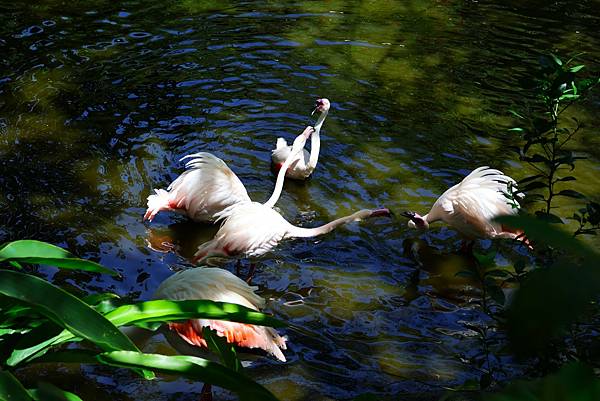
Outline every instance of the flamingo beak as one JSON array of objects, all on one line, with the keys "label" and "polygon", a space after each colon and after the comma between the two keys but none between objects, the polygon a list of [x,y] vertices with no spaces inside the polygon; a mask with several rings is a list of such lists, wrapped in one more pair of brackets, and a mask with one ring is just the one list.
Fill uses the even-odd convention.
[{"label": "flamingo beak", "polygon": [[382,208],[378,209],[375,209],[371,211],[371,213],[370,217],[376,217],[380,216],[391,217],[394,215],[388,208]]},{"label": "flamingo beak", "polygon": [[415,212],[409,211],[405,211],[401,213],[401,215],[410,219],[411,220],[413,220],[416,216],[415,217]]}]

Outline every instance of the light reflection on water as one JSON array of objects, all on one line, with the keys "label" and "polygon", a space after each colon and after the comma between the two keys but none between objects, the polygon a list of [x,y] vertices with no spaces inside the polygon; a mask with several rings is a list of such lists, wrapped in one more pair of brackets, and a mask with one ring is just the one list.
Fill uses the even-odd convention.
[{"label": "light reflection on water", "polygon": [[[475,167],[491,163],[518,178],[525,174],[504,147],[512,141],[505,129],[511,122],[506,109],[525,105],[528,95],[518,95],[538,55],[551,50],[587,52],[583,57],[590,70],[598,70],[599,15],[592,2],[562,2],[530,8],[516,3],[500,6],[487,1],[458,4],[431,1],[371,2],[224,3],[186,1],[132,2],[119,6],[98,1],[69,6],[50,1],[34,5],[22,2],[2,6],[0,93],[2,128],[0,138],[0,193],[0,239],[36,238],[50,241],[123,272],[123,279],[86,275],[76,284],[64,273],[54,277],[90,291],[113,291],[125,296],[147,298],[172,271],[187,267],[196,246],[212,236],[217,228],[192,224],[175,215],[161,214],[150,226],[141,223],[146,197],[154,187],[164,187],[183,170],[177,159],[192,152],[209,151],[222,158],[242,180],[253,200],[266,200],[275,182],[269,167],[270,151],[279,135],[290,140],[310,122],[309,113],[316,97],[329,97],[334,105],[322,131],[322,156],[313,178],[305,183],[288,182],[277,208],[293,223],[314,226],[364,207],[426,210],[437,195]],[[470,360],[482,349],[473,327],[491,323],[476,302],[481,296],[474,283],[454,275],[468,262],[449,252],[457,248],[457,234],[441,226],[424,237],[430,249],[399,218],[354,224],[321,238],[286,242],[260,264],[255,280],[274,315],[290,322],[288,362],[284,365],[265,359],[255,362],[250,374],[286,400],[349,399],[367,391],[394,400],[398,394],[439,392],[442,386],[454,386],[481,374]],[[79,388],[81,395],[119,399],[163,399],[193,399],[200,385],[168,378],[149,384],[126,372],[100,368],[84,368],[85,376],[98,379],[100,389]],[[598,194],[598,138],[584,132],[578,146],[592,158],[576,170],[581,193]],[[523,368],[506,355],[496,355],[506,372],[500,380],[520,375]],[[592,124],[599,105],[597,97],[573,113]],[[158,252],[147,243],[175,243],[176,252]],[[501,253],[510,256],[523,252],[501,243]]]}]

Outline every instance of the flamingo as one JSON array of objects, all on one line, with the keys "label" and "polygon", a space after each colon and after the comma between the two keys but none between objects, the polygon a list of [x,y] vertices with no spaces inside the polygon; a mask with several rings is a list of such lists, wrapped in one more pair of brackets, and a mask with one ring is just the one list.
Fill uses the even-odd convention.
[{"label": "flamingo", "polygon": [[410,219],[408,227],[424,230],[428,229],[431,223],[442,220],[459,232],[466,240],[471,242],[470,249],[472,246],[472,241],[477,238],[507,238],[523,240],[527,244],[522,232],[492,221],[497,216],[517,214],[520,206],[516,200],[512,206],[504,194],[509,184],[516,188],[516,181],[500,171],[487,166],[483,166],[475,169],[458,184],[448,189],[437,199],[429,212],[423,216],[413,211],[401,213]]},{"label": "flamingo", "polygon": [[[324,225],[314,228],[306,228],[295,226],[290,223],[275,210],[263,204],[252,202],[248,202],[232,206],[222,213],[224,221],[213,239],[199,246],[192,263],[202,262],[212,257],[230,257],[239,259],[244,258],[256,259],[276,247],[280,241],[290,238],[306,238],[322,235],[330,232],[339,226],[354,221],[360,221],[371,217],[382,216],[390,216],[391,212],[385,208],[360,210],[352,214],[332,221]],[[247,280],[250,280],[255,269],[255,264],[252,260]]]},{"label": "flamingo", "polygon": [[[314,127],[315,131],[311,139],[311,150],[310,155],[305,148],[302,153],[297,155],[292,162],[291,166],[286,170],[286,177],[299,180],[307,179],[312,173],[316,167],[318,160],[320,148],[320,131],[330,108],[330,101],[325,98],[316,100],[316,107],[313,112],[313,114],[317,111],[321,113]],[[284,138],[277,138],[276,148],[272,152],[272,161],[276,170],[280,169],[292,150],[292,146],[288,145]]]},{"label": "flamingo", "polygon": [[[182,322],[173,322],[161,327],[160,331],[168,341],[180,354],[215,358],[211,354],[207,354],[208,347],[203,335],[203,328],[210,328],[219,336],[225,338],[227,342],[241,348],[258,348],[282,362],[287,361],[282,351],[286,349],[286,338],[278,334],[276,330],[270,327],[218,320],[193,319]],[[176,273],[162,282],[154,294],[153,299],[184,300],[208,300],[238,304],[257,311],[265,307],[265,300],[255,293],[258,287],[251,286],[225,269],[202,267],[203,268],[189,269]],[[121,328],[141,349],[155,332],[134,326]],[[212,393],[210,385],[206,384],[202,390],[202,400],[211,400]]]},{"label": "flamingo", "polygon": [[[223,160],[207,152],[201,152],[183,157],[180,161],[186,159],[191,159],[185,164],[187,169],[176,180],[172,182],[166,190],[156,188],[155,193],[148,197],[147,208],[143,219],[152,221],[156,214],[163,210],[173,211],[185,215],[197,222],[214,222],[222,211],[233,205],[252,201],[241,181]],[[293,150],[290,154],[292,158],[287,165],[293,162],[293,157],[302,150],[307,139],[314,131],[313,127],[309,126],[294,140]],[[281,193],[285,174],[278,174],[275,189],[273,194],[267,202],[271,207],[275,205]]]}]

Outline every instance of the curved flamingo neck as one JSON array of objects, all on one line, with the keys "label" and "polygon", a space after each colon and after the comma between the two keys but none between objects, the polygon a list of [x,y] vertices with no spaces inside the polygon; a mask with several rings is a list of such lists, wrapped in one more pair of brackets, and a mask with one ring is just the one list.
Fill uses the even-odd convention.
[{"label": "curved flamingo neck", "polygon": [[312,134],[311,141],[311,151],[309,160],[308,167],[311,171],[315,169],[318,162],[319,155],[320,149],[320,130],[327,116],[329,110],[325,110],[327,111],[322,112],[319,117],[314,127],[316,131]]},{"label": "curved flamingo neck", "polygon": [[291,225],[291,226],[286,237],[302,237],[304,238],[322,235],[330,232],[339,226],[350,222],[363,220],[371,215],[372,211],[368,209],[364,209],[347,216],[339,218],[319,227],[311,228],[304,228]]},{"label": "curved flamingo neck", "polygon": [[277,176],[276,183],[274,190],[271,196],[264,204],[266,206],[271,208],[275,205],[279,198],[281,194],[284,182],[286,172],[297,154],[304,148],[301,147],[297,149],[292,148],[292,150],[283,164],[280,169]]}]

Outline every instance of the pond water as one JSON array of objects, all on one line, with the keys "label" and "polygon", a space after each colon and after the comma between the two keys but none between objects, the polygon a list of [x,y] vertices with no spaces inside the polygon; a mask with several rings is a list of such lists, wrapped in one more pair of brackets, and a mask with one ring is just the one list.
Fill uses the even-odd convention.
[{"label": "pond water", "polygon": [[[42,268],[43,273],[75,291],[111,291],[133,299],[150,297],[161,281],[176,271],[192,266],[189,259],[198,245],[212,237],[216,229],[173,214],[160,214],[152,224],[142,223],[146,200],[153,188],[165,188],[182,170],[179,157],[204,150],[221,157],[242,180],[253,200],[266,200],[274,187],[269,155],[279,135],[291,140],[308,124],[315,98],[328,97],[333,106],[322,132],[321,159],[312,180],[286,183],[278,208],[294,224],[315,226],[362,208],[385,206],[393,210],[427,210],[438,195],[478,165],[492,165],[519,179],[528,174],[506,147],[514,142],[508,110],[524,108],[533,97],[520,83],[531,76],[539,56],[552,51],[567,56],[577,52],[590,70],[600,71],[600,8],[597,1],[395,1],[248,2],[191,0],[54,2],[2,2],[0,37],[0,241],[30,238],[46,240],[121,271],[122,279]],[[444,388],[479,378],[489,362],[496,367],[495,379],[504,381],[527,373],[527,363],[519,364],[506,351],[484,356],[484,345],[476,330],[492,323],[481,307],[477,285],[454,275],[469,262],[454,253],[460,243],[456,233],[440,224],[424,236],[408,230],[401,217],[352,224],[319,238],[286,242],[261,261],[253,282],[269,301],[268,311],[290,323],[285,365],[265,357],[253,364],[248,373],[284,400],[350,399],[367,392],[383,400],[409,396],[430,399]],[[62,367],[55,380],[90,400],[195,400],[202,384],[167,377],[145,383],[128,371],[91,367]],[[600,186],[599,100],[597,95],[571,112],[587,124],[573,146],[589,159],[577,165],[575,189],[596,197]],[[506,242],[477,244],[479,252],[498,249],[498,264],[526,256],[526,252]],[[502,332],[489,332],[489,343],[504,344]],[[176,245],[174,253],[152,250],[164,242]],[[578,204],[563,203],[559,213],[567,217]]]}]

